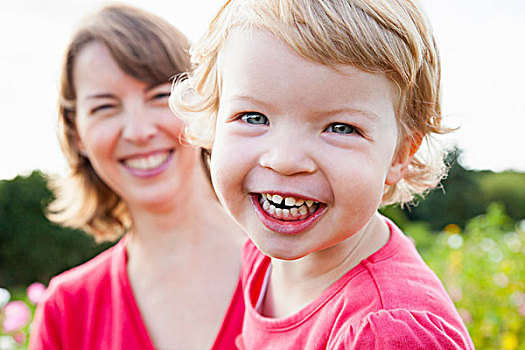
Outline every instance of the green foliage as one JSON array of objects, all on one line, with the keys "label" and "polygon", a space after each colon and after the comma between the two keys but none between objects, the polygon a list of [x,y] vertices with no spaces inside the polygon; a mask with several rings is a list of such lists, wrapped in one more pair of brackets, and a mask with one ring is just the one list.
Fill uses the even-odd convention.
[{"label": "green foliage", "polygon": [[382,215],[386,216],[392,220],[397,226],[401,227],[405,227],[409,222],[409,221],[406,214],[403,210],[399,205],[392,205],[384,207],[383,207],[379,210]]},{"label": "green foliage", "polygon": [[0,182],[0,286],[9,288],[26,286],[35,281],[47,283],[52,276],[77,265],[89,259],[110,245],[97,246],[93,239],[82,232],[60,227],[49,222],[43,213],[43,209],[53,198],[46,185],[46,179],[42,173],[35,171],[28,177],[19,176],[12,180]]},{"label": "green foliage", "polygon": [[416,200],[415,205],[410,205],[404,210],[408,218],[412,221],[424,221],[430,224],[431,228],[435,230],[441,230],[446,224],[455,223],[462,227],[465,225],[467,220],[473,217],[484,213],[489,203],[486,198],[474,176],[474,172],[469,171],[462,167],[458,161],[460,152],[457,150],[448,155],[446,163],[449,164],[449,172],[447,178],[443,180],[440,186],[428,194],[424,199]]},{"label": "green foliage", "polygon": [[481,172],[474,175],[482,191],[489,202],[497,202],[501,203],[505,206],[507,213],[512,219],[517,220],[525,219],[525,173],[521,173],[508,171],[503,173]]},{"label": "green foliage", "polygon": [[425,260],[441,279],[465,322],[477,349],[525,349],[525,265],[523,259],[525,252],[525,227],[517,227],[510,230],[512,221],[506,216],[501,205],[495,204],[490,206],[486,214],[474,218],[467,223],[464,232],[460,233],[458,225],[450,225],[437,235],[419,225],[406,227],[405,232],[414,239],[419,250]]},{"label": "green foliage", "polygon": [[423,199],[419,199],[402,210],[410,221],[423,221],[429,223],[432,229],[441,230],[446,225],[452,222],[464,228],[468,220],[485,212],[490,204],[496,202],[503,204],[510,218],[515,221],[525,219],[525,173],[511,172],[495,173],[488,171],[475,171],[464,169],[458,161],[461,152],[457,149],[448,155],[446,163],[450,165],[448,175],[437,188],[432,191]]}]

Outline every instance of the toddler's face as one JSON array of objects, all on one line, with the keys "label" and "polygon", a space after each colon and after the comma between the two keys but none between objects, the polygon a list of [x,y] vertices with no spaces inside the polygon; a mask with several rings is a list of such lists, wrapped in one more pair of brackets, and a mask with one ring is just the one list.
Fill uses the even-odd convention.
[{"label": "toddler's face", "polygon": [[219,70],[221,85],[221,95],[211,162],[212,180],[222,203],[264,253],[278,259],[296,259],[335,246],[364,228],[371,219],[380,204],[385,183],[393,184],[401,178],[405,163],[398,162],[395,153],[398,134],[394,110],[395,90],[392,83],[383,75],[366,73],[351,66],[341,66],[337,70],[305,60],[272,35],[261,31],[234,31],[229,37],[219,56]]}]

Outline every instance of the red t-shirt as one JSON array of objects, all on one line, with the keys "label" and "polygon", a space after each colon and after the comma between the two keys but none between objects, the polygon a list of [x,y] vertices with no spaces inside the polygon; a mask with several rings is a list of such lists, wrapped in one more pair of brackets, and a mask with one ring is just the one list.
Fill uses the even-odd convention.
[{"label": "red t-shirt", "polygon": [[[38,305],[31,331],[29,349],[72,349],[76,350],[89,349],[139,349],[143,350],[154,349],[136,303],[126,271],[127,258],[124,238],[117,244],[86,263],[70,270],[52,279],[43,300]],[[244,308],[241,288],[239,283],[234,294],[222,325],[212,348],[216,350],[232,348],[236,337],[241,331]]]},{"label": "red t-shirt", "polygon": [[242,349],[383,349],[474,349],[468,332],[449,297],[438,278],[422,260],[414,246],[392,222],[387,220],[391,233],[388,243],[348,272],[308,305],[296,313],[282,318],[270,318],[262,316],[255,308],[270,261],[251,242],[247,242],[243,251],[243,269],[242,276],[246,309],[242,333],[237,340],[237,346]]}]

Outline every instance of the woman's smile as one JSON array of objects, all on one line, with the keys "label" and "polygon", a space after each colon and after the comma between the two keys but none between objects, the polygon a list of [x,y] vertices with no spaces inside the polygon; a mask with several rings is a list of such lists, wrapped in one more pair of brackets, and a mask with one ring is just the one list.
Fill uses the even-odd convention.
[{"label": "woman's smile", "polygon": [[120,163],[134,176],[146,178],[151,177],[159,174],[168,168],[169,163],[173,157],[174,149],[151,152],[147,154],[130,156],[131,157],[124,157],[120,159]]}]

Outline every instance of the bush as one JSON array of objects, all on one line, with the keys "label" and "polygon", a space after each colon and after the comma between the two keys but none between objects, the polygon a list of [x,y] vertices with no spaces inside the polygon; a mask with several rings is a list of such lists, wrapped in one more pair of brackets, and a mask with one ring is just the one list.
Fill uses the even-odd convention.
[{"label": "bush", "polygon": [[475,175],[482,191],[489,202],[496,202],[501,203],[505,206],[507,214],[514,220],[520,220],[525,219],[525,173],[509,171],[498,173],[487,171],[476,173]]},{"label": "bush", "polygon": [[405,207],[404,211],[409,220],[414,221],[423,221],[429,224],[433,230],[442,230],[447,224],[454,223],[463,228],[469,219],[485,212],[489,203],[476,177],[476,172],[465,169],[457,160],[461,153],[458,149],[448,154],[446,162],[449,166],[448,176],[441,182],[440,186],[432,191],[423,198],[416,199],[413,203]]},{"label": "bush", "polygon": [[46,283],[55,275],[88,260],[111,245],[109,244],[97,245],[91,237],[80,231],[64,228],[49,222],[43,213],[44,208],[53,199],[52,194],[47,187],[46,176],[36,170],[28,177],[19,176],[9,181],[0,181],[0,287],[23,288],[33,282],[38,281]]},{"label": "bush", "polygon": [[523,259],[525,252],[525,223],[511,230],[512,226],[501,205],[492,204],[486,214],[474,218],[467,223],[463,233],[457,225],[448,225],[444,231],[436,235],[427,230],[421,225],[406,227],[405,232],[414,238],[417,247],[424,259],[440,278],[465,322],[477,349],[525,349],[525,265]]}]

